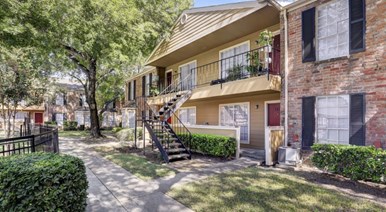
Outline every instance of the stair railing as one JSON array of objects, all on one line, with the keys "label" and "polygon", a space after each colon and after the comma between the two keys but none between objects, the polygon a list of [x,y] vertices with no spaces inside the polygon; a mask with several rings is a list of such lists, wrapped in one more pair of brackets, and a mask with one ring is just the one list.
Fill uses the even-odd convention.
[{"label": "stair railing", "polygon": [[191,146],[192,134],[190,131],[180,119],[176,113],[172,111],[172,124],[167,123],[165,123],[169,125],[172,130],[174,134],[176,134],[178,138],[181,142],[183,146],[188,152],[191,157]]},{"label": "stair railing", "polygon": [[[192,81],[192,77],[193,75],[194,74],[190,73],[182,79],[180,74],[177,75],[174,81],[161,92],[158,96],[162,96],[163,103],[164,105],[169,102],[178,94],[182,96],[183,96],[190,92],[195,86]],[[193,70],[194,69],[190,70],[193,71]]]},{"label": "stair railing", "polygon": [[169,144],[166,137],[170,135],[166,134],[165,133],[165,122],[160,120],[157,116],[152,107],[147,103],[146,98],[147,97],[138,97],[136,98],[137,108],[137,121],[141,121],[150,134],[152,140],[159,150],[161,154],[162,157],[167,164],[169,161],[168,155],[165,149]]}]

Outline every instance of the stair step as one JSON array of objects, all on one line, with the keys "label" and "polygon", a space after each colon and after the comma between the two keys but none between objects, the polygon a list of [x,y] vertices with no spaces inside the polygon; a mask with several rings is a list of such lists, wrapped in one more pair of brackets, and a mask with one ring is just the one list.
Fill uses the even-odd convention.
[{"label": "stair step", "polygon": [[179,138],[170,137],[168,138],[164,138],[158,139],[161,141],[177,141],[178,139]]},{"label": "stair step", "polygon": [[167,156],[169,157],[169,160],[177,159],[184,158],[188,158],[191,156],[189,154],[185,153],[182,154],[172,155]]},{"label": "stair step", "polygon": [[171,143],[167,144],[171,147],[177,147],[182,145],[183,144],[176,142]]},{"label": "stair step", "polygon": [[170,148],[172,149],[168,148],[170,149],[166,149],[166,152],[171,153],[175,153],[184,152],[187,150],[183,148]]},{"label": "stair step", "polygon": [[176,97],[178,98],[182,96],[181,94],[177,94]]}]

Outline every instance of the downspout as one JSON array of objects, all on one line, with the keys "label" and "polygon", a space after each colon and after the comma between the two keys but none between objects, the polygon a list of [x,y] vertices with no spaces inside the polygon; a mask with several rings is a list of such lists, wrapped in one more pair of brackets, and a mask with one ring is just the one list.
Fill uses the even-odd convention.
[{"label": "downspout", "polygon": [[288,146],[288,74],[289,70],[288,63],[288,26],[287,13],[287,9],[284,9],[284,34],[285,40],[284,38],[285,55],[284,59],[285,79],[285,121],[284,126],[285,136],[285,144],[284,142],[285,147]]}]

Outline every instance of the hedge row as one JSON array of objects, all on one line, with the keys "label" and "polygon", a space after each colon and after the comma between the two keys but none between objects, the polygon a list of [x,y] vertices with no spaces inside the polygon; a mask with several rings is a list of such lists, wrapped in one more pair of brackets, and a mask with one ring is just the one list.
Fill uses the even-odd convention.
[{"label": "hedge row", "polygon": [[339,174],[354,180],[367,180],[375,182],[386,182],[386,150],[378,149],[372,146],[360,146],[344,145],[322,144],[316,144],[311,147],[314,152],[312,157],[312,161],[315,166],[319,168],[324,169],[333,173]]},{"label": "hedge row", "polygon": [[68,131],[77,130],[77,125],[79,124],[75,121],[64,121],[63,124],[63,129],[64,131]]},{"label": "hedge row", "polygon": [[[122,129],[116,129],[117,132],[116,135],[119,141],[134,141],[135,137],[134,135],[135,131],[134,128],[126,128]],[[137,128],[137,133],[138,139],[142,139],[142,133],[143,135],[142,128]]]},{"label": "hedge row", "polygon": [[[191,150],[197,152],[210,155],[223,157],[227,157],[234,156],[236,152],[236,139],[231,137],[222,136],[205,134],[191,134],[192,137],[191,142]],[[187,138],[187,134],[180,134],[179,137],[180,137],[182,141],[186,142],[188,140]]]},{"label": "hedge row", "polygon": [[33,153],[31,154],[19,155],[0,158],[0,211],[85,211],[86,205],[88,183],[86,178],[85,167],[82,161],[75,157],[50,153]]}]

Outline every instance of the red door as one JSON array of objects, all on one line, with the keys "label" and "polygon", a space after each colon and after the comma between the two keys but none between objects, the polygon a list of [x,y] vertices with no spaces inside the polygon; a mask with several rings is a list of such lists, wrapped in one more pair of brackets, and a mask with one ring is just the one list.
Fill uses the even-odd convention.
[{"label": "red door", "polygon": [[280,126],[280,103],[274,103],[272,104],[268,104],[268,126]]},{"label": "red door", "polygon": [[273,52],[268,55],[272,58],[272,62],[269,65],[270,70],[270,74],[279,74],[280,72],[280,35],[277,35],[273,37],[272,51]]},{"label": "red door", "polygon": [[43,122],[43,113],[35,113],[35,123],[38,124],[42,124]]}]

